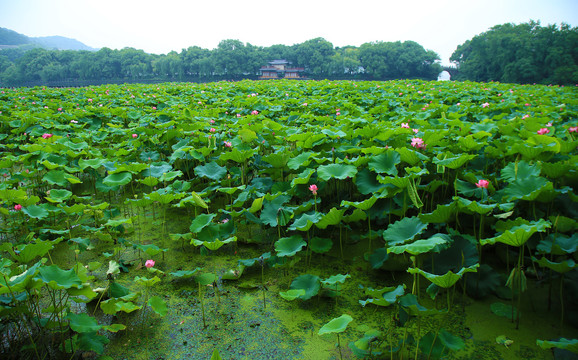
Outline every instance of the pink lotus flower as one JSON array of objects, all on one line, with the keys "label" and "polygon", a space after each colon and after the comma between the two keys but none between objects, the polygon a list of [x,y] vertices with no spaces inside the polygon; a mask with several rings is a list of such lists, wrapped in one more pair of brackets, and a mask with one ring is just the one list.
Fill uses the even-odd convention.
[{"label": "pink lotus flower", "polygon": [[150,268],[154,267],[155,263],[155,261],[151,259],[150,259],[145,262],[145,267]]},{"label": "pink lotus flower", "polygon": [[537,131],[537,134],[543,135],[549,133],[550,131],[549,129],[545,128],[541,128],[541,129]]},{"label": "pink lotus flower", "polygon": [[224,146],[230,148],[232,147],[232,143],[228,141],[224,141]]},{"label": "pink lotus flower", "polygon": [[489,103],[485,102],[487,103],[483,103],[482,106],[484,108],[489,107]]},{"label": "pink lotus flower", "polygon": [[417,129],[412,129],[412,131],[416,134],[420,131]]},{"label": "pink lotus flower", "polygon": [[215,120],[211,119],[210,122],[212,124],[216,123],[215,122]]},{"label": "pink lotus flower", "polygon": [[317,191],[318,189],[317,185],[313,184],[309,186],[309,190],[311,191],[313,195],[317,195]]},{"label": "pink lotus flower", "polygon": [[425,146],[423,139],[419,138],[412,138],[411,145],[413,147],[420,148],[424,148]]},{"label": "pink lotus flower", "polygon": [[480,179],[475,185],[479,188],[483,188],[487,189],[489,184],[489,182],[488,180]]},{"label": "pink lotus flower", "polygon": [[408,128],[409,130],[410,126],[409,128],[409,123],[402,123],[401,126],[403,128]]},{"label": "pink lotus flower", "polygon": [[52,137],[53,135],[49,133],[44,133],[42,136],[43,139],[46,139]]},{"label": "pink lotus flower", "polygon": [[132,134],[132,138],[137,138],[138,136],[138,134],[134,133]]},{"label": "pink lotus flower", "polygon": [[567,130],[570,132],[578,132],[578,126],[574,127],[571,127]]},{"label": "pink lotus flower", "polygon": [[216,131],[216,129],[214,128],[210,128],[210,132],[213,133],[217,132]]},{"label": "pink lotus flower", "polygon": [[257,115],[260,113],[256,110],[253,110],[251,113],[251,115]]},{"label": "pink lotus flower", "polygon": [[22,205],[18,204],[17,203],[14,207],[14,208],[16,211],[20,211],[22,209]]},{"label": "pink lotus flower", "polygon": [[76,120],[72,120],[69,122],[76,124],[79,122]]},{"label": "pink lotus flower", "polygon": [[531,116],[527,114],[523,116],[522,119],[526,119],[530,117]]},{"label": "pink lotus flower", "polygon": [[336,112],[336,116],[340,116],[341,115],[340,112]]},{"label": "pink lotus flower", "polygon": [[308,106],[308,104],[307,103],[303,103],[302,106]]},{"label": "pink lotus flower", "polygon": [[63,109],[62,108],[58,108],[58,111],[62,111]]},{"label": "pink lotus flower", "polygon": [[157,110],[157,107],[152,107],[153,110]]},{"label": "pink lotus flower", "polygon": [[91,102],[94,100],[90,98],[86,101]]}]

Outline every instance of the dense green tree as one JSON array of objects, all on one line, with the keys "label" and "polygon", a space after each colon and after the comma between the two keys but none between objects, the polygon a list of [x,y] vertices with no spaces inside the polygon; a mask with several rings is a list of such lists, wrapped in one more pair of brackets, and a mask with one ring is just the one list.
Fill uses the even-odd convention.
[{"label": "dense green tree", "polygon": [[450,59],[459,69],[459,79],[466,79],[476,81],[496,81],[518,83],[556,83],[561,84],[578,82],[578,28],[572,28],[564,24],[559,27],[555,25],[543,27],[537,22],[532,21],[518,25],[510,24],[498,25],[458,46]]},{"label": "dense green tree", "polygon": [[310,76],[316,78],[321,78],[326,77],[330,74],[331,62],[331,57],[334,55],[335,51],[332,44],[323,38],[315,38],[293,46],[294,58],[294,64],[305,68]]}]

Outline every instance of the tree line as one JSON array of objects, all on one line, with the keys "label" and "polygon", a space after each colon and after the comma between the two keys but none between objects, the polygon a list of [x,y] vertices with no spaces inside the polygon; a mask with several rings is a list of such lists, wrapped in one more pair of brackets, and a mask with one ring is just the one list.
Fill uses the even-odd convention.
[{"label": "tree line", "polygon": [[[216,48],[211,50],[195,46],[161,55],[149,54],[133,48],[118,50],[103,48],[95,52],[88,51],[48,50],[27,45],[0,50],[0,86],[25,86],[73,81],[79,84],[115,82],[207,81],[249,79],[258,79],[259,69],[273,59],[284,59],[290,61],[292,66],[305,68],[304,76],[314,79],[344,79],[385,80],[406,78],[435,79],[442,70],[437,54],[412,41],[398,42],[377,42],[365,43],[360,46],[334,47],[332,43],[322,38],[315,38],[296,45],[276,45],[261,47],[231,39],[221,41]],[[566,24],[543,26],[538,22],[531,21],[520,25],[508,24],[498,25],[458,46],[450,58],[456,69],[452,80],[493,81],[517,83],[578,84],[578,28],[573,28]]]},{"label": "tree line", "polygon": [[572,84],[578,84],[578,28],[563,24],[559,26],[555,25],[541,26],[539,22],[531,21],[520,25],[508,24],[498,25],[458,46],[450,59],[456,66],[459,72],[455,79],[487,82],[494,81],[513,83]]},{"label": "tree line", "polygon": [[261,47],[230,39],[221,41],[215,49],[211,50],[195,46],[184,49],[179,53],[173,51],[165,55],[149,54],[133,48],[118,50],[103,48],[95,52],[87,51],[63,51],[24,47],[0,50],[0,86],[18,86],[33,83],[47,83],[72,80],[81,82],[118,80],[135,81],[153,80],[162,81],[210,81],[226,79],[234,80],[243,78],[256,79],[259,75],[259,69],[271,60],[282,59],[290,61],[292,67],[303,67],[305,77],[316,79],[377,79],[381,80],[407,78],[435,79],[441,70],[438,54],[412,41],[398,42],[378,42],[366,43],[358,47],[350,46],[339,48],[323,38],[315,38],[293,46],[279,45]]}]

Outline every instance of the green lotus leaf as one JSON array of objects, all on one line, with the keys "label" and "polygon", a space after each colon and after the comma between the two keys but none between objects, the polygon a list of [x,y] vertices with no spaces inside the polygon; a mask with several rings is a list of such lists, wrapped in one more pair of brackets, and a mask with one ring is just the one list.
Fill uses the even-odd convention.
[{"label": "green lotus leaf", "polygon": [[344,274],[346,275],[341,274],[337,274],[337,275],[330,276],[329,278],[322,280],[321,281],[322,284],[326,286],[330,286],[335,285],[338,283],[344,283],[346,279],[352,277],[348,274]]},{"label": "green lotus leaf", "polygon": [[51,189],[50,192],[50,196],[48,197],[44,197],[49,201],[55,203],[59,203],[65,200],[66,200],[72,196],[72,192],[65,189]]},{"label": "green lotus leaf", "polygon": [[159,182],[160,181],[156,178],[151,176],[149,176],[142,179],[140,179],[137,181],[147,186],[152,187],[156,186]]},{"label": "green lotus leaf", "polygon": [[330,238],[312,237],[309,243],[309,247],[313,252],[318,253],[326,253],[332,248],[333,244],[332,240]]},{"label": "green lotus leaf", "polygon": [[35,242],[16,246],[15,248],[12,244],[5,243],[4,250],[10,253],[10,254],[14,259],[22,264],[26,264],[28,263],[37,257],[41,257],[48,253],[58,242],[48,241],[35,240]]},{"label": "green lotus leaf", "polygon": [[387,174],[395,177],[398,173],[396,166],[398,164],[401,162],[401,157],[399,153],[393,150],[389,150],[377,156],[372,157],[368,164],[368,169],[379,174]]},{"label": "green lotus leaf", "polygon": [[429,157],[417,151],[413,150],[403,147],[399,148],[396,148],[396,150],[399,154],[402,162],[408,163],[411,167],[417,164],[418,162],[423,161],[429,160]]},{"label": "green lotus leaf", "polygon": [[77,244],[78,248],[82,251],[84,251],[88,249],[91,249],[91,245],[90,240],[89,238],[77,237],[73,238],[70,238],[68,241],[69,245],[71,243]]},{"label": "green lotus leaf", "polygon": [[61,170],[52,170],[48,172],[43,176],[42,180],[47,182],[52,185],[57,185],[62,187],[67,186],[69,182],[68,183],[67,178],[71,176],[71,175]]},{"label": "green lotus leaf", "polygon": [[178,170],[174,171],[169,171],[164,173],[159,177],[159,181],[164,182],[168,182],[174,180],[175,178],[183,176],[183,175],[182,171]]},{"label": "green lotus leaf", "polygon": [[411,180],[409,176],[407,177],[391,177],[377,176],[377,180],[382,184],[386,184],[384,185],[390,184],[400,189],[404,189],[408,187],[410,184]]},{"label": "green lotus leaf", "polygon": [[351,214],[343,217],[344,222],[353,223],[360,221],[366,220],[367,216],[366,212],[360,209],[355,209]]},{"label": "green lotus leaf", "polygon": [[67,270],[60,269],[57,265],[43,266],[39,271],[38,278],[47,284],[53,289],[67,289],[73,287],[78,288],[82,286],[82,282],[78,276],[73,269]]},{"label": "green lotus leaf", "polygon": [[195,217],[195,218],[192,222],[189,228],[189,230],[193,233],[199,233],[200,231],[211,223],[213,218],[217,215],[215,214],[202,214]]},{"label": "green lotus leaf", "polygon": [[542,267],[545,267],[553,270],[559,273],[565,273],[574,269],[578,266],[573,259],[569,259],[558,262],[553,262],[549,260],[545,257],[543,257],[539,260],[532,256],[532,260],[537,263]]},{"label": "green lotus leaf", "polygon": [[288,301],[292,301],[298,298],[305,296],[307,290],[303,289],[291,289],[285,292],[279,292],[279,295],[284,299]]},{"label": "green lotus leaf", "polygon": [[541,340],[537,340],[536,343],[538,346],[544,350],[548,350],[554,348],[562,349],[567,350],[575,354],[578,354],[578,339],[571,339],[561,338],[555,341]]},{"label": "green lotus leaf", "polygon": [[342,316],[333,319],[326,324],[319,330],[318,335],[328,334],[329,333],[340,333],[346,330],[348,325],[353,319],[349,314],[343,314]]},{"label": "green lotus leaf", "polygon": [[104,159],[100,158],[102,159],[89,159],[87,160],[83,159],[79,159],[78,161],[79,167],[83,170],[84,170],[88,167],[92,168],[93,169],[97,169],[104,165],[108,160],[109,159]]},{"label": "green lotus leaf", "polygon": [[290,289],[297,290],[301,289],[306,291],[304,295],[298,297],[303,300],[307,300],[315,296],[319,292],[320,288],[320,279],[318,276],[307,274],[296,277],[290,286]]},{"label": "green lotus leaf", "polygon": [[575,233],[570,236],[566,236],[559,234],[550,234],[537,245],[537,250],[542,253],[557,255],[562,255],[574,253],[578,250],[578,233]]},{"label": "green lotus leaf", "polygon": [[208,178],[212,180],[219,180],[224,177],[227,173],[227,167],[219,166],[216,162],[212,161],[204,165],[200,165],[194,168],[195,174],[200,177],[204,177]]},{"label": "green lotus leaf", "polygon": [[141,245],[139,244],[133,244],[133,248],[137,249],[144,252],[150,256],[154,256],[162,252],[167,252],[168,250],[169,249],[164,249],[154,244]]},{"label": "green lotus leaf", "polygon": [[173,200],[182,198],[185,195],[182,193],[177,193],[179,194],[171,193],[161,193],[157,191],[151,193],[149,193],[148,196],[151,200],[158,202],[165,205],[171,203]]},{"label": "green lotus leaf", "polygon": [[363,306],[370,304],[386,307],[390,305],[395,303],[399,297],[403,295],[405,291],[405,285],[402,284],[396,287],[385,287],[381,289],[377,289],[367,288],[364,295],[373,297],[366,300],[360,300],[359,303]]},{"label": "green lotus leaf", "polygon": [[129,172],[119,172],[121,173],[117,173],[109,175],[103,179],[103,183],[108,186],[112,187],[117,186],[122,186],[128,184],[132,179],[132,174]]},{"label": "green lotus leaf", "polygon": [[231,160],[237,163],[242,163],[244,162],[253,156],[255,152],[256,151],[252,149],[248,150],[240,150],[237,148],[233,148],[231,151],[225,152],[220,155],[219,159],[223,161],[230,160]]},{"label": "green lotus leaf", "polygon": [[493,238],[483,239],[479,240],[481,245],[492,244],[499,242],[512,246],[518,247],[524,245],[535,232],[544,232],[546,229],[551,227],[551,222],[541,219],[539,220],[530,222],[530,224],[521,224],[505,231],[501,234]]},{"label": "green lotus leaf", "polygon": [[143,308],[129,301],[125,301],[117,299],[108,299],[108,300],[101,302],[100,305],[101,308],[105,314],[114,315],[118,312],[121,311],[126,313],[130,313],[134,311]]},{"label": "green lotus leaf", "polygon": [[[108,331],[115,333],[121,330],[126,330],[126,325],[122,324],[113,324],[109,325],[106,325],[102,326],[102,329]],[[112,359],[107,359],[102,357],[99,357],[98,360],[114,360],[111,358]]]},{"label": "green lotus leaf", "polygon": [[226,244],[237,241],[237,237],[233,236],[226,239],[222,241],[218,238],[215,239],[210,241],[204,240],[206,241],[201,241],[196,239],[192,239],[190,243],[196,246],[200,246],[203,245],[208,249],[212,251],[215,251]]},{"label": "green lotus leaf", "polygon": [[478,214],[485,215],[491,212],[498,204],[483,204],[460,197],[453,197],[458,210],[459,211],[469,214]]},{"label": "green lotus leaf", "polygon": [[162,317],[163,317],[167,314],[168,310],[167,306],[165,302],[161,297],[157,296],[152,296],[148,301],[148,303],[152,310],[156,313]]},{"label": "green lotus leaf", "polygon": [[308,214],[304,213],[298,218],[296,218],[292,225],[287,228],[290,230],[294,230],[307,231],[324,216],[322,213],[316,212],[312,214]]},{"label": "green lotus leaf", "polygon": [[529,178],[520,178],[514,181],[510,182],[504,191],[507,201],[518,200],[525,200],[529,201],[536,200],[540,196],[542,192],[554,190],[553,183],[542,177],[531,177]]},{"label": "green lotus leaf", "polygon": [[189,278],[196,274],[196,272],[200,270],[198,267],[193,270],[182,270],[174,272],[168,274],[178,278]]},{"label": "green lotus leaf", "polygon": [[280,210],[283,206],[286,203],[292,198],[287,195],[280,195],[271,200],[267,200],[264,204],[263,211],[262,209],[260,218],[263,222],[263,223],[268,225],[272,227],[276,227],[278,225],[278,221]]},{"label": "green lotus leaf", "polygon": [[343,200],[340,205],[342,207],[353,207],[366,211],[370,209],[375,203],[377,201],[377,197],[373,196],[363,201],[358,202],[354,202]]},{"label": "green lotus leaf", "polygon": [[380,269],[387,259],[388,261],[389,255],[386,248],[381,247],[377,249],[369,256],[369,261],[373,269]]},{"label": "green lotus leaf", "polygon": [[429,309],[423,306],[418,303],[417,298],[414,294],[407,294],[399,297],[399,303],[409,314],[413,316],[422,315],[429,315],[439,313],[439,311],[435,309]]},{"label": "green lotus leaf", "polygon": [[287,165],[290,169],[295,170],[302,166],[307,166],[309,165],[311,161],[309,160],[314,153],[312,152],[304,152],[288,160]]},{"label": "green lotus leaf", "polygon": [[47,207],[48,204],[42,204],[40,205],[32,205],[25,207],[22,208],[22,212],[29,216],[29,217],[38,219],[42,219],[46,218],[49,214],[49,210],[48,212]]},{"label": "green lotus leaf", "polygon": [[366,358],[373,354],[377,355],[381,354],[374,351],[370,351],[370,343],[374,342],[376,339],[382,335],[381,331],[377,330],[370,330],[365,333],[363,337],[354,342],[350,342],[348,345],[351,350],[357,357],[361,359]]},{"label": "green lotus leaf", "polygon": [[132,224],[132,219],[130,218],[124,218],[120,219],[110,219],[103,225],[111,227],[113,228],[123,224]]},{"label": "green lotus leaf", "polygon": [[262,160],[270,164],[275,168],[282,168],[286,167],[288,162],[291,158],[290,154],[286,152],[283,152],[279,153],[272,153],[263,157]]},{"label": "green lotus leaf", "polygon": [[[102,354],[104,350],[104,345],[108,344],[111,341],[106,337],[94,332],[79,333],[76,339],[76,344],[77,350],[92,351],[98,354]],[[75,352],[71,348],[69,352]]]},{"label": "green lotus leaf", "polygon": [[294,256],[297,252],[301,251],[302,248],[307,245],[300,235],[294,235],[290,237],[285,237],[281,238],[275,242],[274,246],[278,257],[283,257]]},{"label": "green lotus leaf", "polygon": [[96,318],[92,317],[85,313],[78,314],[70,313],[65,317],[69,320],[70,328],[75,331],[79,333],[90,332],[95,332],[101,329],[103,327],[100,325],[98,325]]},{"label": "green lotus leaf", "polygon": [[433,212],[424,214],[418,214],[419,219],[425,223],[435,223],[439,224],[444,223],[449,223],[450,221],[455,219],[455,215],[457,208],[457,206],[455,202],[443,205],[438,204]]},{"label": "green lotus leaf", "polygon": [[468,267],[463,267],[458,273],[454,273],[450,271],[443,275],[437,275],[429,273],[418,268],[410,268],[406,271],[412,274],[420,274],[434,284],[440,287],[444,288],[448,288],[452,286],[459,280],[462,278],[463,274],[470,272],[476,272],[480,264],[476,264]]},{"label": "green lotus leaf", "polygon": [[308,184],[312,175],[316,172],[315,171],[314,169],[305,169],[292,180],[291,185],[293,187],[300,184]]},{"label": "green lotus leaf", "polygon": [[426,229],[428,225],[423,223],[418,217],[407,217],[390,224],[388,227],[383,233],[383,237],[387,244],[392,245],[402,244],[409,241],[413,240],[416,236],[420,234]]},{"label": "green lotus leaf", "polygon": [[37,281],[34,279],[42,265],[42,261],[39,261],[25,271],[17,275],[12,276],[8,281],[8,284],[6,281],[6,277],[0,277],[0,294],[8,294],[17,293],[25,290],[34,286]]},{"label": "green lotus leaf", "polygon": [[462,154],[461,155],[452,157],[446,157],[442,159],[434,158],[432,160],[433,163],[439,166],[443,166],[452,169],[457,169],[463,166],[467,162],[475,158],[478,155]]},{"label": "green lotus leaf", "polygon": [[533,179],[539,177],[541,170],[539,164],[535,163],[532,165],[525,161],[521,161],[519,162],[512,162],[507,165],[502,170],[500,179],[508,183],[514,182],[519,179]]},{"label": "green lotus leaf", "polygon": [[173,169],[171,165],[167,163],[161,162],[150,166],[149,168],[145,169],[142,173],[142,175],[146,177],[151,176],[155,177],[160,179],[163,175],[163,174],[171,172]]},{"label": "green lotus leaf", "polygon": [[342,180],[348,178],[353,178],[357,173],[357,169],[354,165],[336,164],[330,164],[328,165],[322,165],[317,168],[318,177],[323,181],[327,181],[332,178],[334,178]]},{"label": "green lotus leaf", "polygon": [[360,193],[364,195],[373,194],[382,192],[385,187],[385,185],[381,183],[377,180],[377,175],[368,169],[365,168],[358,172],[355,179],[355,183]]},{"label": "green lotus leaf", "polygon": [[330,225],[337,225],[341,222],[345,209],[338,209],[334,207],[332,208],[331,208],[329,212],[325,214],[321,214],[323,215],[319,221],[315,224],[317,228],[324,229],[325,229]]},{"label": "green lotus leaf", "polygon": [[195,277],[195,280],[199,283],[204,286],[214,283],[216,280],[217,282],[217,277],[215,274],[211,273],[205,273]]},{"label": "green lotus leaf", "polygon": [[413,255],[417,255],[429,252],[433,250],[439,252],[440,245],[445,245],[449,242],[446,238],[439,236],[434,236],[428,239],[417,240],[413,242],[405,244],[395,245],[388,247],[387,250],[388,253],[401,254],[405,252]]}]

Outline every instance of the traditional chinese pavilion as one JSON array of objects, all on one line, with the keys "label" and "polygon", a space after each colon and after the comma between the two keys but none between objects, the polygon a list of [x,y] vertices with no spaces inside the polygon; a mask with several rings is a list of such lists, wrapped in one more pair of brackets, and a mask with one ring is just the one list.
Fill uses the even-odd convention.
[{"label": "traditional chinese pavilion", "polygon": [[277,79],[281,78],[296,79],[302,78],[301,74],[304,70],[304,68],[292,68],[287,66],[291,63],[286,60],[273,60],[268,62],[268,66],[264,66],[260,68],[260,79]]}]

